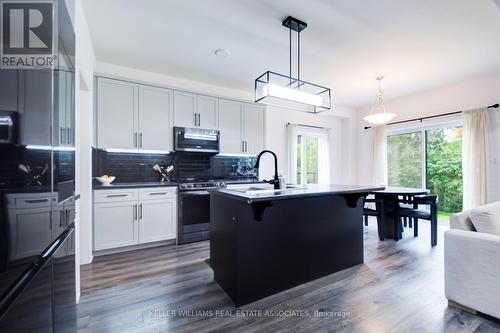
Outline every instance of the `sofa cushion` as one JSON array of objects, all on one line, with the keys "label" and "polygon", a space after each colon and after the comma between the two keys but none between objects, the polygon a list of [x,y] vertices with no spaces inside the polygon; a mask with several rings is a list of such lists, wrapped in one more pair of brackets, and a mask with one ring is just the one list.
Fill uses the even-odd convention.
[{"label": "sofa cushion", "polygon": [[477,232],[500,235],[500,202],[496,202],[490,204],[471,209],[470,214],[470,218]]}]

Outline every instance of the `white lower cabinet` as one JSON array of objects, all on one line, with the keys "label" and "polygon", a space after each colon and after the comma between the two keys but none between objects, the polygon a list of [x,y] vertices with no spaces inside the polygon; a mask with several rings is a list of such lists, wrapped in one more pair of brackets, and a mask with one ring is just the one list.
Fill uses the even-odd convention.
[{"label": "white lower cabinet", "polygon": [[163,187],[159,188],[150,188],[122,190],[94,190],[94,247],[96,251],[171,239],[176,237],[177,206],[176,187]]},{"label": "white lower cabinet", "polygon": [[137,204],[134,202],[113,202],[109,203],[100,203],[95,205],[94,210],[94,251],[138,244],[138,238]]},{"label": "white lower cabinet", "polygon": [[146,201],[140,204],[139,240],[140,243],[145,243],[159,241],[167,239],[171,239],[176,237],[175,232],[174,223],[170,223],[175,220],[175,208],[176,202],[173,200],[165,200],[163,201]]},{"label": "white lower cabinet", "polygon": [[[50,192],[42,193],[13,193],[5,195],[6,201],[6,211],[8,223],[9,237],[11,241],[9,245],[9,260],[13,260],[20,259],[40,254],[51,241],[51,204],[50,200],[51,196]],[[53,196],[54,203],[58,200]]]}]

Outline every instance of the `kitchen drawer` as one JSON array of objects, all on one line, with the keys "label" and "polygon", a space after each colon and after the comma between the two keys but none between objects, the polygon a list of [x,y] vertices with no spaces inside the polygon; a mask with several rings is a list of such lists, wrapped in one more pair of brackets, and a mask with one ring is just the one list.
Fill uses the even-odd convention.
[{"label": "kitchen drawer", "polygon": [[[44,192],[42,193],[12,193],[6,194],[6,200],[8,208],[27,208],[46,207],[50,205],[51,192]],[[52,197],[53,203],[57,203],[57,194],[53,194]]]},{"label": "kitchen drawer", "polygon": [[114,189],[112,190],[94,190],[94,202],[97,203],[104,202],[102,203],[111,202],[117,202],[138,201],[138,189]]},{"label": "kitchen drawer", "polygon": [[157,188],[144,188],[139,190],[139,200],[142,201],[154,200],[175,198],[177,192],[177,188],[175,187],[161,187]]}]

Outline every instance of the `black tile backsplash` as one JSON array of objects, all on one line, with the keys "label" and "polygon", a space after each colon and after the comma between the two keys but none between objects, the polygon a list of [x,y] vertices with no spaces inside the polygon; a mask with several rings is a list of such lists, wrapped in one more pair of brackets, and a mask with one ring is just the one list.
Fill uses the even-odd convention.
[{"label": "black tile backsplash", "polygon": [[135,182],[141,182],[160,181],[160,176],[152,169],[155,164],[162,166],[174,165],[174,170],[172,173],[171,181],[182,180],[187,178],[204,179],[230,179],[249,178],[256,177],[256,173],[252,166],[255,164],[256,157],[210,155],[198,153],[182,153],[176,152],[168,154],[150,154],[114,152],[108,152],[104,150],[97,149],[93,149],[93,171],[92,173],[94,177],[106,174],[117,177],[114,183]]},{"label": "black tile backsplash", "polygon": [[[27,146],[0,144],[0,187],[21,187],[34,185],[26,174],[18,168],[20,163],[33,170],[35,174],[41,174],[47,164],[50,168],[51,160],[51,150],[26,148]],[[74,177],[74,151],[53,151],[54,175],[54,184],[75,178]],[[50,185],[50,172],[46,172],[39,179],[42,185]]]}]

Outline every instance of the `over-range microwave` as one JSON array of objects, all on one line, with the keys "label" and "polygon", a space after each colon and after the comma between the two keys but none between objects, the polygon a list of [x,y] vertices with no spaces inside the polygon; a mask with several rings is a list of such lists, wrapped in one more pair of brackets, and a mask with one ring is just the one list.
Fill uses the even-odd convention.
[{"label": "over-range microwave", "polygon": [[220,132],[216,130],[194,128],[174,127],[174,151],[179,152],[200,152],[217,154],[220,150]]},{"label": "over-range microwave", "polygon": [[17,112],[13,111],[4,111],[0,110],[0,143],[17,144],[18,138],[18,116]]}]

